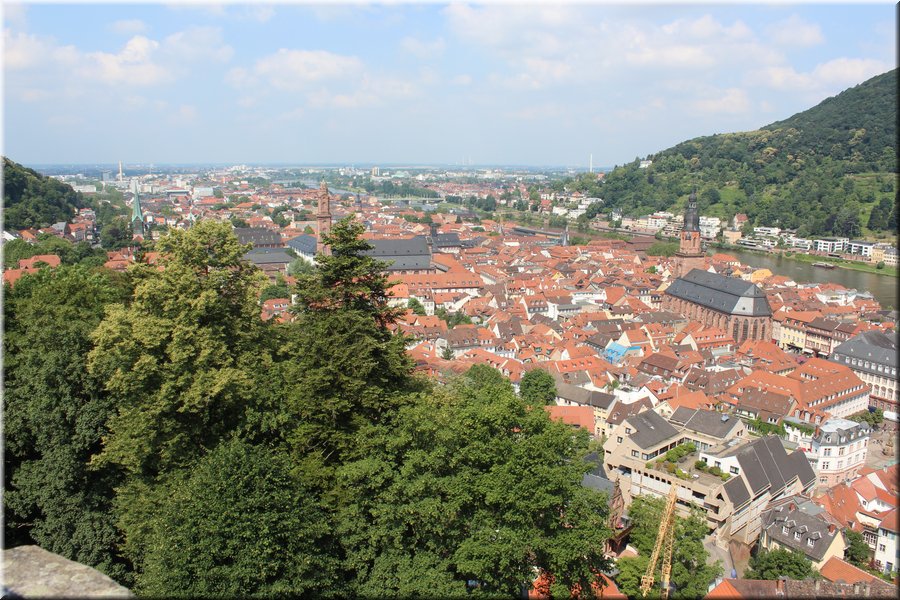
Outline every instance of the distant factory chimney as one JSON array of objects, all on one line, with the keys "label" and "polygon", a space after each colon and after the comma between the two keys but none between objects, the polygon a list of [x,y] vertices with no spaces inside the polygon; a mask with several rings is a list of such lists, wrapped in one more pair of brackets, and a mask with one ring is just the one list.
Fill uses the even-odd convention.
[{"label": "distant factory chimney", "polygon": [[119,161],[118,165],[119,167],[118,181],[120,181],[120,182],[124,180],[123,171],[122,161]]}]

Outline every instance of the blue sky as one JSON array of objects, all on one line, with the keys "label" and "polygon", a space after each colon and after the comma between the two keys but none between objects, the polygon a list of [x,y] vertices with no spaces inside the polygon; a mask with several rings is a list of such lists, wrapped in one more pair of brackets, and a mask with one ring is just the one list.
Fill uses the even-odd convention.
[{"label": "blue sky", "polygon": [[4,1],[4,154],[22,163],[149,163],[458,164],[561,165],[579,167],[618,165],[700,135],[753,129],[787,117],[896,66],[896,5],[891,2],[832,4],[518,3],[194,4],[11,4]]}]

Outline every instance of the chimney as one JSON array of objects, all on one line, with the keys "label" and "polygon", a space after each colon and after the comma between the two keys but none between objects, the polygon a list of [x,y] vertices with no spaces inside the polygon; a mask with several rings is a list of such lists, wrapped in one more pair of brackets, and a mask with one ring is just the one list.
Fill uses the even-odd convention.
[{"label": "chimney", "polygon": [[785,583],[786,577],[782,576],[777,578],[776,583],[776,595],[783,596],[785,592]]},{"label": "chimney", "polygon": [[863,596],[865,597],[869,597],[870,593],[870,583],[867,581],[863,583]]},{"label": "chimney", "polygon": [[828,527],[829,534],[834,534],[836,529],[835,525],[833,524],[829,524]]},{"label": "chimney", "polygon": [[794,502],[790,502],[788,507],[791,512],[795,510],[796,509],[796,505]]},{"label": "chimney", "polygon": [[860,586],[859,582],[853,584],[853,596],[855,597],[859,595],[860,587]]},{"label": "chimney", "polygon": [[821,581],[820,579],[816,579],[815,582],[815,591],[818,593],[820,591]]}]

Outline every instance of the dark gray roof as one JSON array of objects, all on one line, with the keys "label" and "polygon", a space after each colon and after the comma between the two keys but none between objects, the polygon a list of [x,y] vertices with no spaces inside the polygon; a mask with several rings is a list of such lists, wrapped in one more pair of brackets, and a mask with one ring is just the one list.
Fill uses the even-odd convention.
[{"label": "dark gray roof", "polygon": [[287,241],[287,246],[299,253],[311,256],[316,254],[317,246],[317,238],[311,235],[303,234],[291,239]]},{"label": "dark gray roof", "polygon": [[728,277],[698,269],[694,269],[683,277],[678,278],[664,291],[668,295],[700,305],[727,314],[750,316],[771,316],[771,309],[763,290],[756,285],[736,278]]},{"label": "dark gray roof", "polygon": [[735,455],[741,468],[743,477],[749,485],[754,497],[766,489],[774,496],[784,489],[785,485],[797,477],[804,489],[815,481],[815,474],[804,454],[798,450],[788,455],[778,436],[764,436],[739,447],[725,455]]},{"label": "dark gray roof", "polygon": [[391,263],[386,270],[421,270],[428,269],[431,264],[431,253],[424,237],[418,236],[411,239],[382,239],[368,240],[373,248],[362,253],[364,254]]},{"label": "dark gray roof", "polygon": [[614,488],[614,483],[608,479],[603,466],[602,461],[596,452],[588,454],[584,460],[594,467],[588,472],[583,475],[582,484],[584,486],[599,491],[603,491],[612,492]]},{"label": "dark gray roof", "polygon": [[254,247],[262,245],[275,246],[281,246],[282,242],[280,234],[275,231],[260,227],[252,228],[235,228],[234,231],[238,239],[241,244],[253,244]]},{"label": "dark gray roof", "polygon": [[[822,511],[804,510],[800,507],[808,504],[818,508],[815,504],[807,499],[794,496],[791,502],[780,502],[778,506],[763,511],[760,516],[763,528],[767,531],[768,536],[783,546],[801,552],[814,561],[820,561],[823,557],[836,536],[843,535],[838,527],[829,532],[830,522],[822,516]],[[795,533],[800,533],[800,540],[795,539]],[[809,547],[808,540],[812,540],[813,545]],[[787,528],[787,533],[783,533],[783,528]]]},{"label": "dark gray roof", "polygon": [[739,420],[735,417],[715,411],[690,409],[686,407],[679,407],[669,419],[670,423],[681,425],[687,429],[722,439],[731,431]]},{"label": "dark gray roof", "polygon": [[636,316],[635,320],[639,321],[646,324],[655,323],[669,324],[685,322],[686,318],[673,312],[660,310],[662,311],[653,311],[642,313]]},{"label": "dark gray roof", "polygon": [[455,247],[459,247],[461,243],[458,233],[446,233],[444,234],[438,234],[433,237],[434,245],[438,248]]},{"label": "dark gray roof", "polygon": [[599,408],[608,409],[616,398],[612,394],[591,390],[565,383],[557,383],[557,396],[561,398],[577,404]]},{"label": "dark gray roof", "polygon": [[294,259],[281,249],[258,248],[250,251],[244,254],[243,258],[257,265],[272,264],[288,264]]},{"label": "dark gray roof", "polygon": [[[848,364],[853,369],[884,376],[884,372],[879,372],[876,365],[880,365],[896,369],[898,362],[898,347],[896,335],[889,335],[879,331],[865,331],[844,342],[836,347],[830,360],[844,364]],[[865,367],[858,361],[869,362],[871,366]],[[852,365],[848,359],[857,359],[857,365]]]},{"label": "dark gray roof", "polygon": [[728,498],[735,507],[740,507],[751,499],[751,495],[740,477],[733,477],[724,484],[724,488]]},{"label": "dark gray roof", "polygon": [[639,447],[643,449],[649,448],[655,446],[664,441],[672,438],[678,435],[678,431],[662,417],[652,410],[649,410],[627,418],[626,421],[634,427],[635,431],[630,435],[630,439]]}]

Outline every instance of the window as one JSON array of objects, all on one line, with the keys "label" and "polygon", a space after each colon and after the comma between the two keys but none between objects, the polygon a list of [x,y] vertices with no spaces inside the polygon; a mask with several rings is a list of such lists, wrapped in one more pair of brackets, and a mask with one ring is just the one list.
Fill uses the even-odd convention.
[{"label": "window", "polygon": [[788,528],[786,526],[782,526],[782,533],[786,535],[788,534]]},{"label": "window", "polygon": [[811,538],[807,540],[807,543],[809,547],[813,547],[815,543],[815,541]]},{"label": "window", "polygon": [[830,463],[826,461],[822,463],[822,469],[826,470],[830,468]]},{"label": "window", "polygon": [[889,562],[888,561],[885,565],[885,571],[889,573],[893,571],[893,563]]},{"label": "window", "polygon": [[617,438],[617,442],[620,443],[624,442],[623,441],[623,437],[619,436]]},{"label": "window", "polygon": [[820,477],[819,479],[820,483],[827,483],[827,478],[825,477]]},{"label": "window", "polygon": [[879,551],[883,552],[886,551],[886,547],[885,544],[879,544],[878,547]]},{"label": "window", "polygon": [[826,448],[824,451],[823,455],[826,457],[830,457],[831,455],[831,448]]},{"label": "window", "polygon": [[721,462],[719,461],[715,461],[714,464],[715,467],[721,467]]},{"label": "window", "polygon": [[794,533],[794,539],[796,540],[800,540],[801,538],[801,534],[799,531]]},{"label": "window", "polygon": [[731,468],[730,466],[730,473],[735,474],[735,475],[739,473],[739,471],[737,467],[732,466]]},{"label": "window", "polygon": [[625,432],[626,434],[630,434],[632,433],[632,429],[630,427],[626,427]]},{"label": "window", "polygon": [[631,452],[631,456],[636,458],[639,456],[639,452],[636,450],[632,450]]}]

